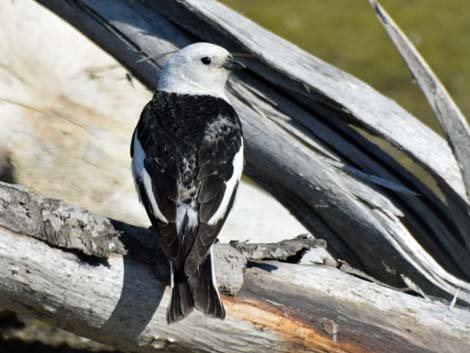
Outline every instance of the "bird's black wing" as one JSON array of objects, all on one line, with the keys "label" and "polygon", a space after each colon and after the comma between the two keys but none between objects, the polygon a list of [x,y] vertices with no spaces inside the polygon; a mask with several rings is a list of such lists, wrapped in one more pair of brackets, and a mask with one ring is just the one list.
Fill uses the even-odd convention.
[{"label": "bird's black wing", "polygon": [[[193,96],[156,92],[152,101],[145,107],[135,133],[137,139],[145,153],[144,163],[151,187],[146,186],[143,179],[137,183],[142,201],[153,224],[160,231],[160,241],[166,254],[175,266],[176,270],[189,276],[194,273],[204,261],[222,226],[231,207],[243,165],[243,147],[241,125],[237,115],[232,106],[222,99],[208,96]],[[177,209],[183,204],[190,205],[197,215],[197,228],[190,231],[181,224],[177,225]],[[131,148],[134,155],[138,153],[135,143]],[[154,197],[158,212],[152,206],[152,197]],[[187,190],[198,190],[193,194],[185,195]]]},{"label": "bird's black wing", "polygon": [[199,224],[197,233],[185,263],[185,274],[190,277],[204,261],[219,232],[225,221],[227,215],[231,209],[243,166],[243,139],[240,121],[234,109],[225,101],[217,99],[217,115],[208,120],[201,143],[198,149],[198,160],[199,164],[197,176],[199,187],[197,195]]},{"label": "bird's black wing", "polygon": [[[181,247],[176,228],[176,211],[178,199],[178,182],[180,178],[177,160],[172,150],[174,143],[171,132],[162,119],[161,110],[155,109],[156,102],[152,100],[145,107],[135,131],[131,147],[131,153],[135,159],[135,153],[144,153],[143,162],[145,177],[137,178],[136,182],[141,200],[154,227],[159,230],[159,240],[166,255],[175,264],[179,264],[182,269],[184,262],[184,256],[181,252]],[[141,145],[136,147],[136,140]],[[137,151],[137,147],[143,150]]]}]

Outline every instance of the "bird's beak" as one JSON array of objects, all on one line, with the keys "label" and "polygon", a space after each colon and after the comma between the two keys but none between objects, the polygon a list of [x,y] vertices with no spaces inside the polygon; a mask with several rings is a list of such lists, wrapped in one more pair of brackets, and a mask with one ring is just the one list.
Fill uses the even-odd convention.
[{"label": "bird's beak", "polygon": [[241,70],[246,68],[246,66],[240,62],[236,60],[232,57],[230,57],[228,61],[225,63],[223,65],[224,68],[231,71]]}]

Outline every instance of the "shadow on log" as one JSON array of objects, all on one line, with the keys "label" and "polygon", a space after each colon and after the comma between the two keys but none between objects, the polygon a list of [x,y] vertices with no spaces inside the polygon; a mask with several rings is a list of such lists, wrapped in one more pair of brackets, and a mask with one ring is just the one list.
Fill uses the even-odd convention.
[{"label": "shadow on log", "polygon": [[[0,183],[0,305],[5,308],[31,314],[44,321],[123,350],[146,353],[159,351],[178,352],[329,352],[463,352],[469,346],[470,312],[457,308],[450,310],[442,303],[429,301],[350,276],[333,267],[317,265],[307,266],[274,261],[249,262],[247,269],[245,255],[229,245],[216,244],[217,278],[222,290],[235,296],[224,295],[223,300],[228,316],[224,321],[208,318],[197,312],[180,322],[172,325],[166,325],[165,314],[170,292],[166,290],[168,269],[154,236],[149,231],[92,214],[80,208],[34,194],[22,187]],[[299,251],[298,242],[309,238],[300,238],[284,248]],[[68,240],[64,242],[60,233]]]}]

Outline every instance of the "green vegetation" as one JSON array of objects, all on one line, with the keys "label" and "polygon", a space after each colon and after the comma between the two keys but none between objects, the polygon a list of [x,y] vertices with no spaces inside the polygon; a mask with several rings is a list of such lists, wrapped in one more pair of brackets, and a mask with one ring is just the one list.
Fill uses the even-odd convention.
[{"label": "green vegetation", "polygon": [[[320,58],[360,78],[399,103],[434,129],[439,132],[438,124],[417,85],[413,84],[410,74],[376,18],[367,0],[221,0],[227,5],[281,36],[289,40]],[[470,0],[381,0],[382,4],[411,39],[446,86],[466,116],[470,116],[470,35]]]}]

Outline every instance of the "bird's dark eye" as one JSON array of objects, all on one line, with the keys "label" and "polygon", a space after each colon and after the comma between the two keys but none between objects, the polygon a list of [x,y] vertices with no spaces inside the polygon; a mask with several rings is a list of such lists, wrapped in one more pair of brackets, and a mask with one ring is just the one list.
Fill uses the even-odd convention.
[{"label": "bird's dark eye", "polygon": [[208,57],[203,57],[201,60],[202,63],[206,65],[209,65],[211,63],[211,59]]}]

